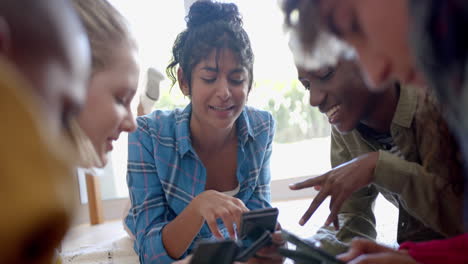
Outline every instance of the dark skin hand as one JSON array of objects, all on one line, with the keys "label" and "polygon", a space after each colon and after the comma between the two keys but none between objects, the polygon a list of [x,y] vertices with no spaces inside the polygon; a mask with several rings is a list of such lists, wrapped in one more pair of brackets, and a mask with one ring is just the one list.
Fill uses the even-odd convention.
[{"label": "dark skin hand", "polygon": [[326,227],[333,222],[336,229],[339,229],[338,217],[337,216],[342,204],[356,191],[370,184],[374,179],[374,172],[379,156],[379,152],[370,152],[340,165],[320,176],[289,185],[290,189],[297,190],[314,187],[319,192],[313,200],[298,224],[304,225],[327,197],[331,195],[330,206],[330,214],[325,223]]},{"label": "dark skin hand", "polygon": [[261,249],[256,253],[256,257],[249,259],[247,263],[250,264],[279,264],[283,263],[285,259],[278,253],[278,248],[286,246],[286,241],[282,238],[281,233],[281,227],[279,222],[276,227],[276,232],[272,234],[272,244]]},{"label": "dark skin hand", "polygon": [[337,256],[337,258],[349,264],[419,264],[405,251],[399,251],[388,248],[380,245],[370,240],[359,238],[352,240],[350,248],[346,253]]}]

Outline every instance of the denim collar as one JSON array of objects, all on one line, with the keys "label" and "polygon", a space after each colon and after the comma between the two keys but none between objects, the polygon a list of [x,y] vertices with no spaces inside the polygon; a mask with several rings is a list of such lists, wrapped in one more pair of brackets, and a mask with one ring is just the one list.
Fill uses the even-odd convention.
[{"label": "denim collar", "polygon": [[[192,111],[192,104],[190,103],[181,111],[176,111],[175,118],[175,133],[178,149],[179,154],[182,158],[189,150],[195,153],[191,141],[190,124],[190,120]],[[249,107],[245,106],[236,122],[235,126],[236,125],[238,141],[242,149],[251,137],[252,140],[256,140],[254,134],[248,118]]]}]

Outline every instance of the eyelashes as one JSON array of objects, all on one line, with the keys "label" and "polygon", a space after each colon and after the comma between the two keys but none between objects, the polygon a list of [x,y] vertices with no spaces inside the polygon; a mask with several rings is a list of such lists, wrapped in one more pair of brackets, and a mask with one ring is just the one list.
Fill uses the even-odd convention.
[{"label": "eyelashes", "polygon": [[[244,83],[245,81],[245,79],[229,79],[229,82],[235,85],[240,85]],[[205,83],[210,84],[214,83],[216,80],[216,78],[201,78]]]},{"label": "eyelashes", "polygon": [[335,72],[335,70],[333,69],[329,69],[324,75],[318,76],[318,80],[323,81],[321,82],[330,80],[333,76]]},{"label": "eyelashes", "polygon": [[308,72],[307,75],[309,77],[299,77],[299,80],[306,90],[310,90],[311,86],[311,83],[319,84],[324,83],[332,79],[336,71],[336,69],[332,67],[330,67],[325,70],[318,72]]}]

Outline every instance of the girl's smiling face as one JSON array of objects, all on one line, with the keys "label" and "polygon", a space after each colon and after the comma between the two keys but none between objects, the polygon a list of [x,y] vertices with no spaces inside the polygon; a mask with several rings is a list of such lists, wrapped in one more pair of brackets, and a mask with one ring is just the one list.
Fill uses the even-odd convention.
[{"label": "girl's smiling face", "polygon": [[110,66],[94,73],[91,78],[89,85],[87,97],[83,110],[78,117],[78,123],[92,142],[101,160],[102,165],[107,164],[107,153],[113,149],[113,142],[117,140],[121,132],[133,132],[136,128],[136,123],[130,108],[130,104],[135,94],[138,85],[139,69],[134,48],[130,48],[126,44],[115,48],[113,60]]},{"label": "girl's smiling face", "polygon": [[192,78],[190,88],[187,82],[183,77],[182,71],[179,71],[179,84],[184,94],[191,97],[192,105],[192,113],[191,124],[204,127],[208,126],[221,129],[232,128],[243,109],[246,102],[249,90],[249,85],[250,77],[246,68],[240,64],[234,53],[229,48],[214,49],[206,59],[200,61],[193,69],[191,74]]}]

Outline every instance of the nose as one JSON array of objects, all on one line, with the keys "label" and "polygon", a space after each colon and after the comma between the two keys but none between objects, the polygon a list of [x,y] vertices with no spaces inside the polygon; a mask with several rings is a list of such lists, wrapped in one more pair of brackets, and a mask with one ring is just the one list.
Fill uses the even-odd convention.
[{"label": "nose", "polygon": [[130,109],[129,110],[128,108],[126,117],[124,119],[121,124],[121,130],[127,132],[132,132],[136,130],[137,126],[136,121]]},{"label": "nose", "polygon": [[228,80],[224,79],[220,79],[216,90],[216,95],[223,101],[224,101],[228,100],[231,96],[231,91]]},{"label": "nose", "polygon": [[309,90],[309,101],[311,106],[316,107],[322,104],[322,103],[326,97],[326,92],[323,91],[319,89],[315,89],[311,88]]}]

